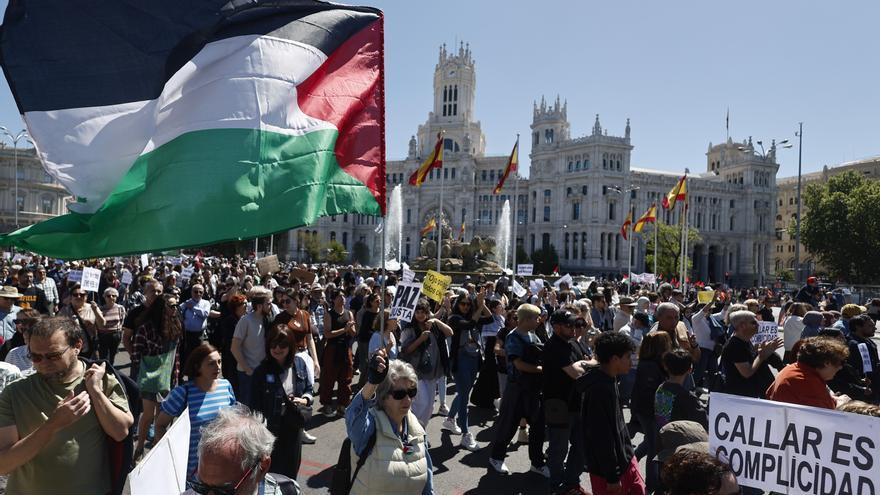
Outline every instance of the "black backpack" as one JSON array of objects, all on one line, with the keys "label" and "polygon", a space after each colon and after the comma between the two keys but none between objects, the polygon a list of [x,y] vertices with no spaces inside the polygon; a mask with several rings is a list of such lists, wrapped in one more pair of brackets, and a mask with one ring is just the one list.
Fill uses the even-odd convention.
[{"label": "black backpack", "polygon": [[353,485],[354,480],[370,454],[376,442],[376,432],[375,430],[369,438],[365,449],[358,459],[354,472],[352,474],[351,465],[351,440],[347,437],[342,444],[337,463],[334,469],[329,493],[332,495],[348,495]]}]

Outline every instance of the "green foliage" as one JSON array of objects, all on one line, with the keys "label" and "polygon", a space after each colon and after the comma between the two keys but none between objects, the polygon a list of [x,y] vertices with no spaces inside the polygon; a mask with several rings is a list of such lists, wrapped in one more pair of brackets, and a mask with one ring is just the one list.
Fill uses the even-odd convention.
[{"label": "green foliage", "polygon": [[516,260],[517,264],[528,264],[530,259],[530,258],[522,246],[518,244],[516,254]]},{"label": "green foliage", "polygon": [[364,242],[358,241],[353,245],[353,251],[352,256],[354,260],[361,264],[365,265],[370,262],[370,251],[368,246]]},{"label": "green foliage", "polygon": [[[801,235],[802,244],[828,268],[833,276],[855,283],[874,283],[880,280],[880,265],[873,259],[880,242],[880,181],[866,179],[856,172],[850,171],[830,178],[826,183],[808,185],[802,197],[804,208],[802,212]],[[796,236],[794,223],[789,229],[790,236]]]},{"label": "green foliage", "polygon": [[776,275],[781,281],[788,282],[793,282],[794,280],[794,275],[792,271],[790,270],[782,270],[778,272],[777,271]]},{"label": "green foliage", "polygon": [[303,249],[308,256],[310,262],[314,262],[318,261],[321,253],[321,247],[320,242],[317,237],[306,233],[304,233],[302,239],[302,243]]},{"label": "green foliage", "polygon": [[[658,244],[657,257],[657,271],[663,274],[666,279],[676,278],[679,276],[680,266],[681,247],[680,243],[681,237],[681,227],[677,225],[667,225],[658,221],[653,226],[659,229],[657,233]],[[654,269],[654,233],[646,229],[643,233],[647,239],[646,248],[646,272]],[[693,246],[703,240],[697,229],[688,228],[688,245]],[[688,274],[692,268],[692,260],[689,256],[686,261]]]},{"label": "green foliage", "polygon": [[330,241],[326,246],[324,251],[325,253],[324,261],[334,264],[340,264],[346,261],[348,254],[343,245],[336,241]]},{"label": "green foliage", "polygon": [[[534,265],[534,274],[551,274],[555,268],[559,265],[559,256],[554,246],[551,243],[547,249],[539,249],[533,252],[531,256],[531,260]],[[520,264],[519,257],[516,263]]]}]

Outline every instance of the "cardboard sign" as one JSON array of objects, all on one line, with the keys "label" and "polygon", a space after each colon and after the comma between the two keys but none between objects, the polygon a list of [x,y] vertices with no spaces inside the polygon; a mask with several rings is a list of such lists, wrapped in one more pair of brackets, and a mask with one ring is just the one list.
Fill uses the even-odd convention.
[{"label": "cardboard sign", "polygon": [[712,393],[709,426],[710,451],[730,465],[739,485],[782,494],[880,494],[880,480],[877,475],[880,458],[880,418],[824,409],[716,393]]},{"label": "cardboard sign", "polygon": [[398,320],[400,322],[408,322],[412,321],[413,314],[421,292],[422,284],[401,282],[397,285],[390,312],[390,318]]},{"label": "cardboard sign", "polygon": [[123,269],[122,271],[121,278],[121,283],[126,285],[130,285],[133,281],[133,276],[131,272],[127,269]]},{"label": "cardboard sign", "polygon": [[697,292],[698,303],[702,304],[706,304],[711,303],[714,297],[714,290],[706,290]]},{"label": "cardboard sign", "polygon": [[513,280],[512,285],[512,290],[515,295],[520,298],[524,297],[527,293],[527,290],[520,285],[516,280]]},{"label": "cardboard sign", "polygon": [[445,295],[445,291],[451,283],[451,277],[432,270],[429,270],[425,276],[422,286],[422,291],[428,298],[438,302],[442,302]]},{"label": "cardboard sign", "polygon": [[256,263],[258,271],[261,276],[264,276],[270,273],[274,274],[280,272],[280,264],[277,255],[272,255],[263,258],[257,259]]},{"label": "cardboard sign", "polygon": [[755,336],[752,337],[751,341],[754,345],[758,345],[764,342],[776,339],[778,336],[778,325],[774,322],[758,321],[758,330]]},{"label": "cardboard sign", "polygon": [[82,272],[81,279],[81,286],[83,290],[90,292],[98,292],[101,278],[101,271],[90,267],[85,267]]},{"label": "cardboard sign", "polygon": [[191,429],[188,408],[174,422],[163,437],[145,456],[133,469],[126,480],[123,493],[129,495],[176,494],[186,492],[186,483],[188,459],[188,449]]},{"label": "cardboard sign", "polygon": [[71,283],[77,283],[81,282],[83,275],[83,270],[70,270],[67,275],[67,281]]},{"label": "cardboard sign", "polygon": [[534,265],[532,264],[517,264],[517,275],[528,276],[533,275]]},{"label": "cardboard sign", "polygon": [[303,283],[309,285],[313,284],[316,278],[316,273],[306,270],[298,268],[294,268],[290,270],[291,276],[295,277]]}]

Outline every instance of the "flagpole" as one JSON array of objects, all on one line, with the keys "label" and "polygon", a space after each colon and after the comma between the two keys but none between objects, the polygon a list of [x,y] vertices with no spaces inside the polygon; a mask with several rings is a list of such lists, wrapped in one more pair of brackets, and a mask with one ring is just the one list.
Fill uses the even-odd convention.
[{"label": "flagpole", "polygon": [[658,282],[657,278],[658,274],[657,268],[658,264],[658,258],[657,260],[658,252],[658,232],[659,228],[657,214],[655,210],[654,229],[654,253],[653,268],[653,272],[655,276],[655,287],[657,286]]},{"label": "flagpole", "polygon": [[[515,183],[514,192],[514,211],[512,217],[513,217],[512,256],[511,258],[512,262],[512,279],[515,279],[517,268],[517,235],[518,213],[518,156],[517,157],[517,169],[513,170]],[[520,135],[518,133],[515,148],[518,154],[518,144]]]},{"label": "flagpole", "polygon": [[[441,235],[442,233],[443,203],[444,184],[445,182],[444,175],[441,171],[440,174],[440,183],[439,208],[437,216],[436,226],[437,232],[436,236],[437,250],[437,272],[441,273],[441,263],[442,241]],[[441,168],[437,170],[443,170],[445,173],[441,163]],[[444,146],[442,142],[440,146]]]},{"label": "flagpole", "polygon": [[[627,287],[627,295],[631,295],[632,275],[632,240],[634,233],[632,227],[628,226],[629,231],[628,240],[628,257],[627,255],[628,263],[628,267],[627,278],[628,282]],[[632,199],[630,201],[630,218],[633,219],[635,208]]]},{"label": "flagpole", "polygon": [[[386,265],[386,234],[384,227],[385,217],[382,217],[382,230],[381,241],[382,247],[381,251],[382,253],[381,257],[382,279],[380,297],[380,334],[384,336],[384,327],[385,319],[384,315],[385,305],[385,290],[387,278]],[[358,345],[362,345],[359,342]]]},{"label": "flagpole", "polygon": [[689,224],[688,211],[687,184],[688,180],[687,175],[688,171],[686,170],[684,181],[685,196],[683,205],[684,221],[684,227],[682,235],[684,247],[682,261],[682,291],[686,296],[687,282],[687,265],[688,243],[688,234]]}]

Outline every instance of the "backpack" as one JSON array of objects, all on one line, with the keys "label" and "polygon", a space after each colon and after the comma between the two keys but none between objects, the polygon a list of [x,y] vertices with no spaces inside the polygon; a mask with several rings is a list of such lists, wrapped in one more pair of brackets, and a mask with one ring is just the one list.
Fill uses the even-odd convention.
[{"label": "backpack", "polygon": [[[120,495],[123,490],[126,478],[134,466],[133,452],[134,448],[134,428],[131,427],[127,436],[121,441],[117,442],[108,436],[107,443],[111,472],[111,494]],[[106,365],[106,374],[112,374],[121,385],[127,400],[129,409],[134,419],[135,426],[142,411],[142,404],[140,390],[136,382],[126,375],[119,372],[109,361],[101,359],[97,360],[83,359],[87,368],[94,364],[100,365],[102,363]]]},{"label": "backpack", "polygon": [[335,466],[329,491],[330,495],[348,495],[359,472],[365,463],[375,444],[377,433],[375,429],[368,440],[366,447],[359,457],[353,474],[351,468],[351,441],[349,436],[343,441],[336,466]]},{"label": "backpack", "polygon": [[277,473],[268,473],[274,479],[283,495],[301,495],[302,493],[300,486],[296,481],[284,475]]}]

